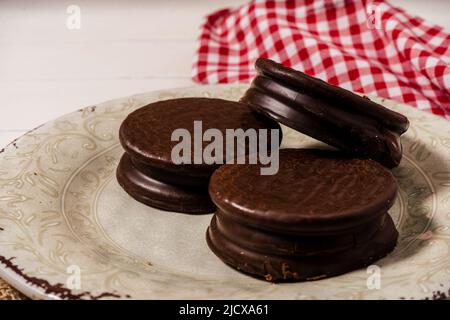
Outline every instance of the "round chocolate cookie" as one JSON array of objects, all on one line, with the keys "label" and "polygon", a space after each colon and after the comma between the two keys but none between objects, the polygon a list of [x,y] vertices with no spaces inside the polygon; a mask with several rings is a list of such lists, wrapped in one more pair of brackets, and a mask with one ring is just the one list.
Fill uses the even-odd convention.
[{"label": "round chocolate cookie", "polygon": [[337,151],[305,149],[281,149],[279,156],[279,172],[274,175],[260,175],[259,165],[224,165],[212,175],[209,188],[211,198],[218,208],[207,232],[207,241],[213,252],[226,263],[244,272],[273,281],[299,281],[319,279],[344,273],[368,265],[386,255],[394,249],[398,234],[387,211],[393,205],[397,190],[396,181],[391,173],[373,160],[349,158]]},{"label": "round chocolate cookie", "polygon": [[[125,152],[117,171],[117,178],[120,185],[135,199],[149,205],[165,210],[189,213],[206,213],[214,211],[214,206],[209,198],[207,186],[211,175],[222,163],[205,159],[203,151],[214,141],[215,137],[205,137],[207,130],[212,129],[224,138],[220,145],[223,151],[222,158],[224,162],[230,159],[227,149],[226,135],[228,130],[242,129],[244,131],[251,129],[255,130],[264,129],[268,131],[267,145],[270,151],[271,145],[271,129],[277,129],[280,137],[281,129],[275,121],[254,112],[244,104],[220,99],[202,98],[182,98],[155,102],[145,106],[129,114],[120,127],[119,138]],[[184,158],[180,163],[176,163],[172,160],[174,148],[185,138],[173,132],[180,132],[187,135],[191,153],[185,157],[185,150],[175,154]],[[243,153],[239,155],[239,149],[235,147],[235,152],[231,157],[245,156],[250,152],[249,148],[245,148]],[[276,142],[278,148],[281,136]]]},{"label": "round chocolate cookie", "polygon": [[250,87],[241,99],[255,110],[272,118],[292,128],[344,151],[359,156],[372,158],[389,168],[398,166],[402,156],[402,148],[399,136],[408,129],[409,121],[405,116],[390,110],[366,98],[362,97],[340,87],[334,86],[296,70],[289,68],[270,60],[260,58],[255,63],[257,74]]},{"label": "round chocolate cookie", "polygon": [[207,187],[192,187],[188,188],[173,184],[171,184],[158,180],[136,168],[129,155],[125,153],[120,160],[117,172],[117,178],[121,186],[135,199],[143,203],[153,207],[165,210],[179,212],[191,213],[214,212],[215,207],[207,192]]}]

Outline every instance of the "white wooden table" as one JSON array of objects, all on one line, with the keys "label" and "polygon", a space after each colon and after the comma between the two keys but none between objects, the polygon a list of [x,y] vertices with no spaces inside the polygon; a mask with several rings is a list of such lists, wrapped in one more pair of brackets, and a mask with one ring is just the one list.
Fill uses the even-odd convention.
[{"label": "white wooden table", "polygon": [[[208,13],[220,8],[242,4],[246,0],[193,0],[119,1],[82,0],[64,1],[38,0],[0,0],[0,148],[24,132],[40,124],[80,107],[135,93],[159,89],[191,85],[190,74],[196,39],[201,18]],[[440,0],[391,0],[396,4],[450,30],[450,1]],[[66,26],[67,8],[71,3],[81,8],[81,29],[69,30]]]}]

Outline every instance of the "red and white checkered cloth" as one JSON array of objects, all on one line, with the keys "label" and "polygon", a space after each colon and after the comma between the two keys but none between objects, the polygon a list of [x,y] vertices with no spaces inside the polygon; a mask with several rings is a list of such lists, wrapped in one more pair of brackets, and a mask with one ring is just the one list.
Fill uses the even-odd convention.
[{"label": "red and white checkered cloth", "polygon": [[267,1],[257,0],[237,8],[220,10],[209,15],[202,25],[198,48],[193,67],[193,80],[202,83],[220,83],[249,82],[255,75],[253,64],[258,57],[267,57],[336,85],[361,93],[394,99],[440,115],[450,119],[450,34],[440,27],[432,25],[397,8],[382,0],[323,0]]}]

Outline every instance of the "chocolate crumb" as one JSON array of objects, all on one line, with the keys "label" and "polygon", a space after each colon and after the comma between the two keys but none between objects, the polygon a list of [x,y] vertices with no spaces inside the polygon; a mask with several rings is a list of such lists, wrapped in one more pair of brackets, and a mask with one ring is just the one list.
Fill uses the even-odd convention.
[{"label": "chocolate crumb", "polygon": [[[447,298],[447,297],[446,293],[439,290],[435,291],[434,291],[432,296],[432,300],[443,300]],[[450,293],[450,288],[449,290],[449,295]]]},{"label": "chocolate crumb", "polygon": [[97,107],[98,106],[86,106],[88,107],[81,108],[76,111],[79,112],[85,112],[83,111],[91,112],[95,112],[95,111]]},{"label": "chocolate crumb", "polygon": [[264,276],[266,281],[270,281],[269,282],[273,281],[273,278],[271,274],[268,274]]}]

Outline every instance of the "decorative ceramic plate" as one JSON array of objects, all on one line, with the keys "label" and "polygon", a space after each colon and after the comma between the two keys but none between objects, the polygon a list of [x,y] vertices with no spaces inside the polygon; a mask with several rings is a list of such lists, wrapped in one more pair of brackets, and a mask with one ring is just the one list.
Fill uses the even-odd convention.
[{"label": "decorative ceramic plate", "polygon": [[[403,105],[378,99],[381,104],[407,115],[412,125],[403,138],[404,156],[400,166],[394,172],[399,184],[399,197],[390,212],[400,233],[398,245],[394,252],[376,263],[379,268],[361,269],[338,277],[303,283],[273,284],[246,276],[223,264],[207,247],[204,235],[212,215],[189,215],[160,211],[134,201],[119,186],[115,178],[115,170],[122,152],[118,139],[118,126],[129,112],[153,101],[184,96],[205,96],[236,100],[243,94],[246,86],[205,86],[146,93],[87,107],[36,128],[10,144],[0,155],[0,276],[31,298],[69,298],[92,299],[98,298],[175,299],[181,298],[198,299],[380,299],[441,298],[449,295],[450,280],[450,126],[448,121]],[[284,127],[283,145],[293,147],[312,146],[318,142]],[[375,270],[380,281],[372,283]]]}]

